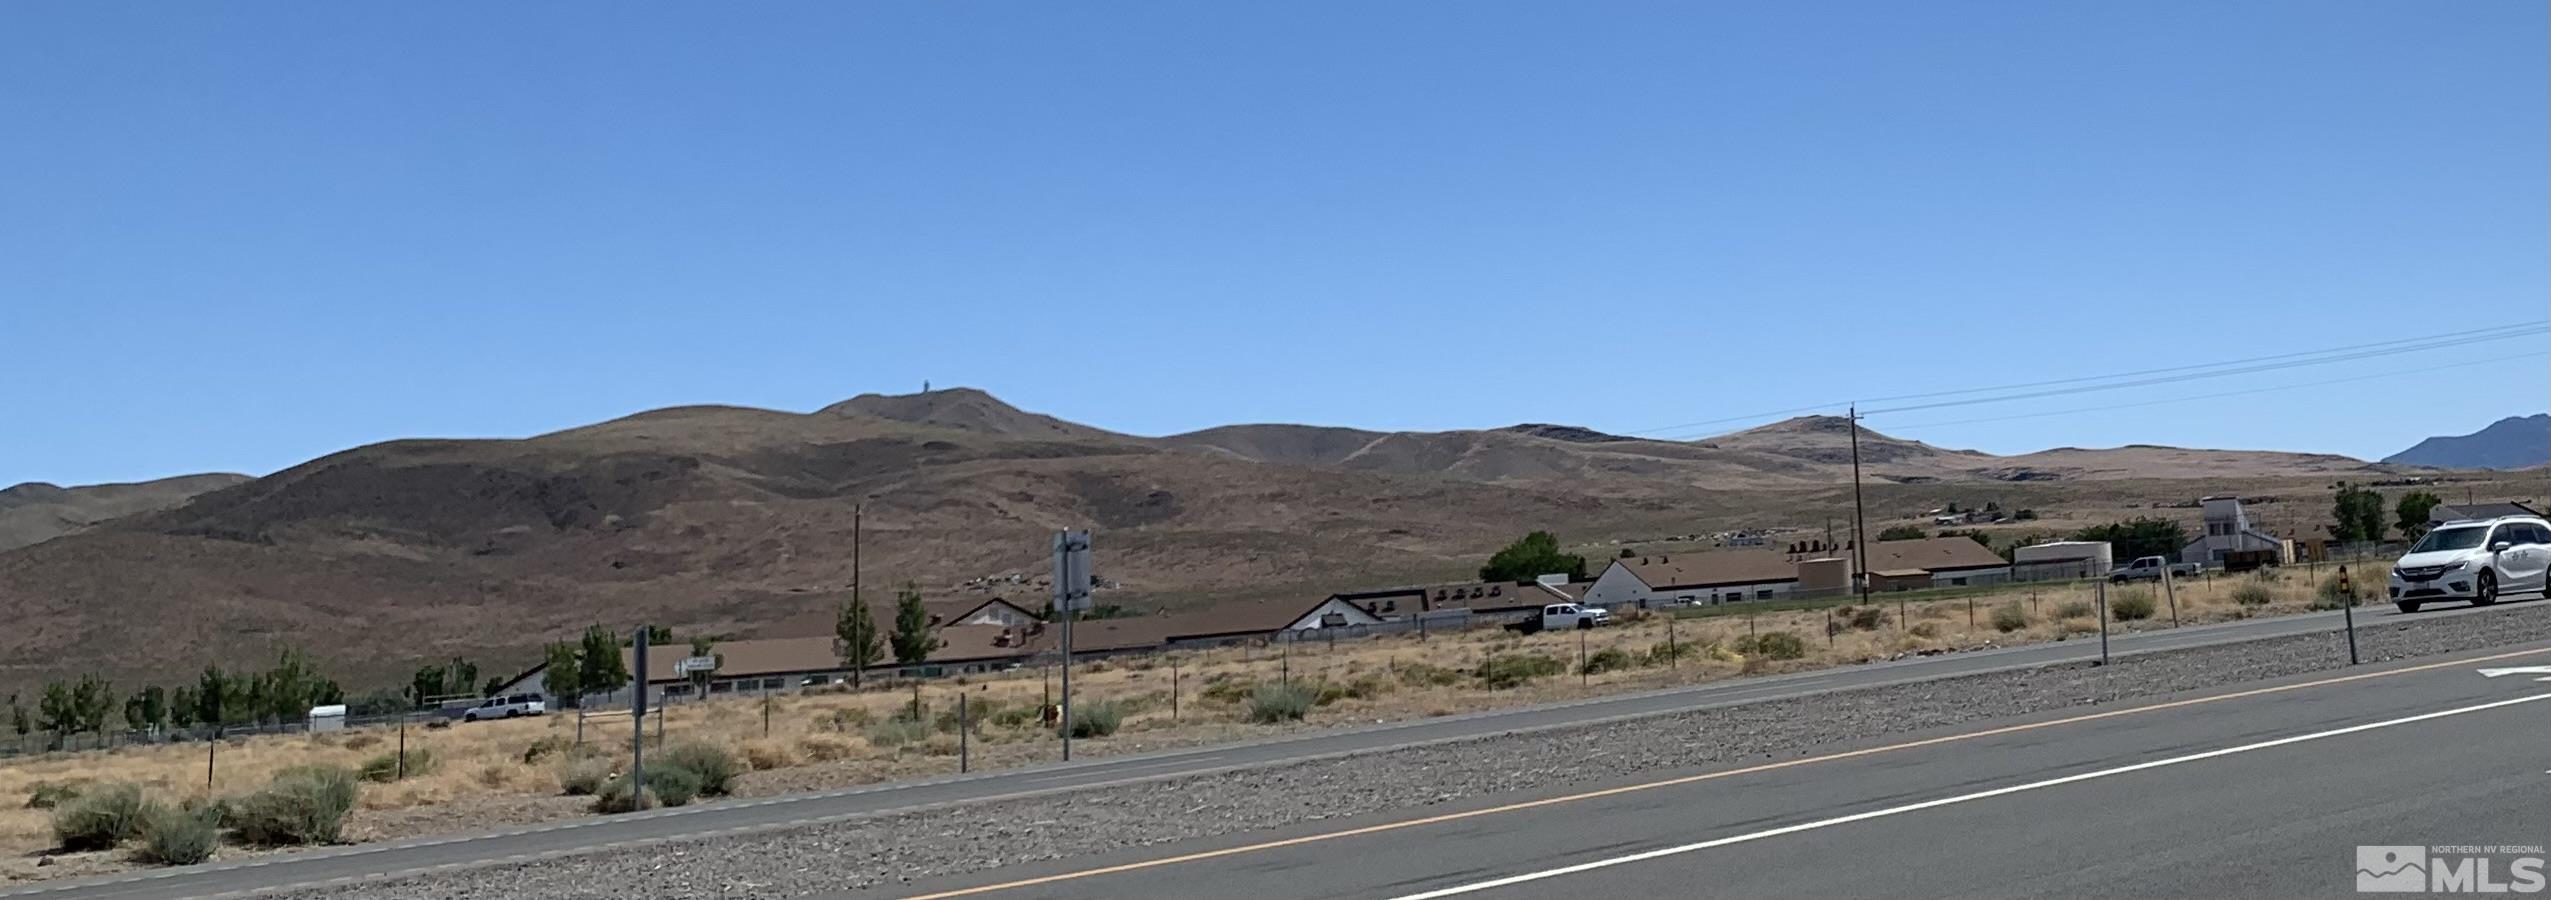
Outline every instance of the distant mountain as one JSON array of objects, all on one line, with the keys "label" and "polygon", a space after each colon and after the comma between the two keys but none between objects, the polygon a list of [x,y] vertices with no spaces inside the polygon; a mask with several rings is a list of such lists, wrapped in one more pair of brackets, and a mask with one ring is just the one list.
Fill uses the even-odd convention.
[{"label": "distant mountain", "polygon": [[2531,416],[2505,418],[2475,433],[2465,435],[2431,437],[2406,450],[2383,459],[2387,463],[2464,469],[2515,469],[2551,463],[2551,414],[2536,414]]},{"label": "distant mountain", "polygon": [[86,528],[114,518],[176,506],[200,494],[249,480],[249,476],[223,473],[171,477],[147,482],[67,487],[38,482],[25,483],[0,490],[0,551],[30,545]]}]

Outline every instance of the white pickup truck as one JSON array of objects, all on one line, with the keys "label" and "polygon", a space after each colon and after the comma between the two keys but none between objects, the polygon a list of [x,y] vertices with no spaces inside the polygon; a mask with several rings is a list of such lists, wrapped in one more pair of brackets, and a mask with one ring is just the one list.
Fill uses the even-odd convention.
[{"label": "white pickup truck", "polygon": [[2135,560],[2129,564],[2112,570],[2107,579],[2113,583],[2121,583],[2145,580],[2159,581],[2166,570],[2174,580],[2196,577],[2202,573],[2202,567],[2192,563],[2170,563],[2163,556],[2146,556]]},{"label": "white pickup truck", "polygon": [[1528,615],[1521,620],[1506,626],[1508,630],[1529,634],[1547,630],[1558,630],[1594,627],[1611,622],[1611,613],[1606,609],[1571,603],[1546,604],[1537,615]]}]

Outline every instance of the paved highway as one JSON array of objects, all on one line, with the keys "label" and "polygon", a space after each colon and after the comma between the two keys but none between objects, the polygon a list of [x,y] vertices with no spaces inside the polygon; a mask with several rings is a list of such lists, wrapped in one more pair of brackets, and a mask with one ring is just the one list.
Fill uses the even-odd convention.
[{"label": "paved highway", "polygon": [[[717,802],[633,815],[579,819],[546,825],[331,848],[119,875],[39,883],[0,891],[0,898],[35,896],[89,900],[143,900],[214,896],[387,877],[691,836],[744,832],[951,803],[1021,796],[1437,741],[1732,704],[1833,690],[2096,657],[2098,643],[2093,640],[2026,646],[1706,684],[1566,703],[1169,752],[1124,756],[765,799]],[[2334,611],[2118,636],[2111,652],[2122,654],[2332,630],[2340,620]],[[2378,624],[2396,614],[2387,608],[2358,610],[2359,625]],[[2492,613],[2490,608],[2425,611],[2412,619]]]},{"label": "paved highway", "polygon": [[[2323,674],[2090,713],[2059,713],[1869,743],[1803,760],[1645,775],[1611,784],[1501,795],[1454,807],[1376,815],[908,885],[896,893],[913,897],[1255,900],[1606,897],[2353,897],[2357,845],[2544,845],[2551,831],[2551,686],[2528,676],[2483,679],[2475,668],[2551,663],[2551,646],[2494,662],[2414,663],[2340,676]],[[2493,860],[2497,881],[2509,880],[2512,855]]]}]

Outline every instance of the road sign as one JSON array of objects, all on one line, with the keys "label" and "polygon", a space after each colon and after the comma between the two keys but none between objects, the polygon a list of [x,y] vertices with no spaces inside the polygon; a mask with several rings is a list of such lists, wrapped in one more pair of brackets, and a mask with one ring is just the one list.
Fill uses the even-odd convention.
[{"label": "road sign", "polygon": [[2510,675],[2539,675],[2538,681],[2551,682],[2551,666],[2530,666],[2530,667],[2484,668],[2477,670],[2484,678],[2495,678]]},{"label": "road sign", "polygon": [[695,656],[677,660],[674,665],[674,672],[678,675],[686,675],[698,672],[713,672],[717,667],[717,659],[713,656]]},{"label": "road sign", "polygon": [[1090,608],[1091,568],[1090,534],[1086,531],[1065,530],[1056,533],[1053,542],[1053,566],[1051,600],[1056,610],[1062,612],[1084,611]]}]

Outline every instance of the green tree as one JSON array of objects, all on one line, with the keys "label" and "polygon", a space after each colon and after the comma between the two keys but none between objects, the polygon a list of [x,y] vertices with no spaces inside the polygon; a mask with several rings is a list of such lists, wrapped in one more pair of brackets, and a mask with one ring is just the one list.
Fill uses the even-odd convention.
[{"label": "green tree", "polygon": [[447,689],[455,694],[470,691],[479,685],[479,668],[475,662],[462,657],[455,656],[447,665],[447,673],[444,680]]},{"label": "green tree", "polygon": [[278,722],[298,721],[306,716],[310,708],[331,701],[337,692],[334,683],[320,675],[306,655],[296,649],[287,648],[279,654],[275,665],[258,677],[256,703],[258,718]]},{"label": "green tree", "polygon": [[80,726],[87,731],[102,733],[110,716],[120,705],[109,681],[94,676],[83,676],[73,690]]},{"label": "green tree", "polygon": [[136,694],[124,699],[122,713],[128,731],[138,732],[147,730],[150,724],[143,707],[141,694]]},{"label": "green tree", "polygon": [[2120,563],[2145,556],[2172,556],[2189,543],[2185,528],[2176,522],[2159,518],[2139,517],[2132,520],[2085,528],[2074,533],[2072,539],[2078,541],[2105,542],[2111,545],[2113,555]]},{"label": "green tree", "polygon": [[177,728],[189,728],[196,722],[199,708],[195,696],[195,688],[188,685],[180,685],[169,692],[169,703],[168,716],[172,725]]},{"label": "green tree", "polygon": [[[706,636],[695,636],[689,640],[691,657],[709,657],[717,661],[717,665],[722,667],[722,655],[713,654],[714,641]],[[707,687],[715,671],[715,668],[708,670],[694,670],[687,675],[695,697],[706,698]]]},{"label": "green tree", "polygon": [[579,681],[587,694],[603,694],[623,688],[631,682],[631,675],[621,654],[621,645],[612,631],[598,624],[589,627],[583,636],[579,650]]},{"label": "green tree", "polygon": [[1876,540],[1883,541],[1916,540],[1928,537],[1928,533],[1921,527],[1907,524],[1886,527],[1879,534]]},{"label": "green tree", "polygon": [[2424,491],[2410,491],[2399,498],[2395,507],[2396,527],[2407,537],[2414,540],[2424,536],[2428,529],[2429,518],[2434,508],[2442,503],[2441,498],[2432,493]]},{"label": "green tree", "polygon": [[144,727],[156,730],[163,729],[169,724],[170,708],[167,691],[160,686],[153,685],[147,687],[136,696],[140,703]]},{"label": "green tree", "polygon": [[1548,574],[1566,574],[1571,581],[1583,580],[1586,575],[1586,563],[1582,556],[1562,552],[1556,536],[1546,531],[1534,531],[1494,554],[1479,573],[1480,580],[1488,582],[1523,582]]},{"label": "green tree", "polygon": [[929,615],[923,603],[922,597],[915,584],[907,582],[898,590],[894,626],[890,641],[895,659],[902,665],[915,665],[925,662],[930,654],[944,644],[930,629]]},{"label": "green tree", "polygon": [[194,720],[203,724],[214,726],[217,737],[222,726],[228,724],[226,703],[237,690],[232,686],[236,680],[215,666],[208,666],[199,676],[194,695]]},{"label": "green tree", "polygon": [[2339,542],[2380,541],[2385,530],[2382,499],[2379,493],[2371,488],[2340,482],[2334,495],[2332,535]]},{"label": "green tree", "polygon": [[409,688],[409,700],[413,706],[422,707],[437,701],[447,693],[447,668],[439,665],[421,667],[413,673]]},{"label": "green tree", "polygon": [[71,684],[59,680],[46,683],[38,705],[38,726],[52,735],[50,747],[60,749],[69,735],[78,732],[82,716]]},{"label": "green tree", "polygon": [[836,635],[841,644],[841,662],[850,671],[853,687],[861,686],[863,671],[882,659],[883,651],[879,644],[879,631],[867,606],[855,596],[843,604],[837,615]]},{"label": "green tree", "polygon": [[560,641],[544,645],[543,685],[546,692],[558,698],[563,705],[570,707],[579,706],[584,690],[579,645],[573,642]]},{"label": "green tree", "polygon": [[25,708],[17,695],[13,693],[7,698],[10,711],[10,727],[15,735],[22,737],[33,731],[33,724]]}]

